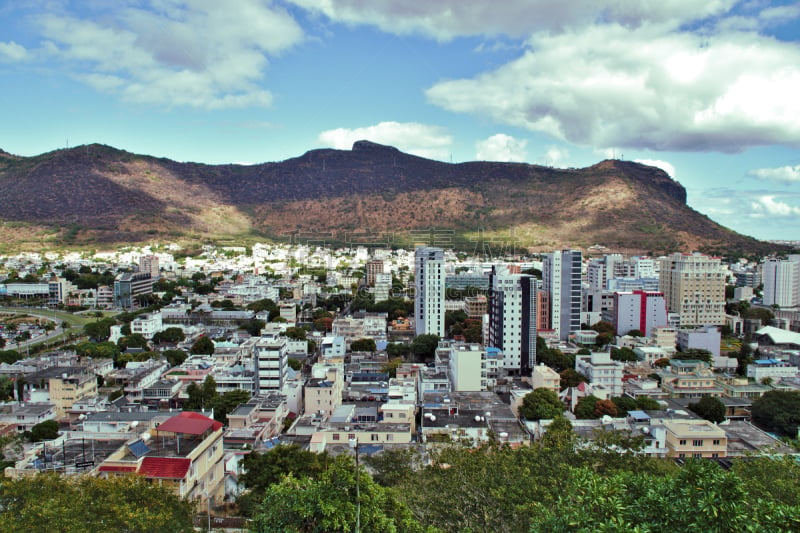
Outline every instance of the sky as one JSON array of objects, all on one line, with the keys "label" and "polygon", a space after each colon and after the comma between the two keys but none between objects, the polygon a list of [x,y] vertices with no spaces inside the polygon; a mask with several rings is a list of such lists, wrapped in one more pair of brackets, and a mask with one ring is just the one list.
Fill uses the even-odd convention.
[{"label": "sky", "polygon": [[349,149],[355,140],[366,139],[442,161],[497,160],[563,167],[585,167],[607,158],[631,159],[663,168],[687,189],[689,205],[725,226],[760,239],[800,239],[800,2],[749,0],[504,0],[500,2],[461,0],[186,0],[25,0],[0,0],[0,150],[27,156],[84,144],[101,143],[132,152],[184,161],[249,164],[287,159],[316,148]]}]

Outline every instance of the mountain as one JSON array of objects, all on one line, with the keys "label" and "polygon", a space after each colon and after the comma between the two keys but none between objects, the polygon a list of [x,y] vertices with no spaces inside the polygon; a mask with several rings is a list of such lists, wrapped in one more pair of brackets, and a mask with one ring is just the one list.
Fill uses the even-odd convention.
[{"label": "mountain", "polygon": [[662,170],[629,161],[607,160],[584,169],[560,169],[519,163],[473,162],[453,164],[430,160],[367,141],[357,141],[350,150],[317,149],[286,161],[245,166],[187,163],[134,154],[96,143],[30,157],[18,157],[0,150],[0,241],[64,244],[94,244],[163,240],[271,237],[334,243],[397,244],[432,241],[464,248],[484,246],[548,251],[565,247],[586,248],[596,244],[624,252],[660,252],[683,250],[758,253],[773,247],[725,228],[687,206],[685,189]]}]

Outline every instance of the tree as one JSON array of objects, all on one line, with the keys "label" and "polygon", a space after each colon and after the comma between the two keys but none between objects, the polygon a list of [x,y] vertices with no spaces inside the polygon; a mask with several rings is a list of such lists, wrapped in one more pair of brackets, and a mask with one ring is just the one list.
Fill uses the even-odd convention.
[{"label": "tree", "polygon": [[591,419],[598,418],[595,413],[595,408],[600,399],[593,395],[591,395],[580,398],[574,409],[575,416],[579,419]]},{"label": "tree", "polygon": [[627,531],[636,532],[659,531],[702,531],[717,532],[740,531],[791,531],[800,526],[800,508],[771,500],[750,498],[746,484],[733,472],[725,471],[712,462],[690,460],[684,467],[669,475],[645,475],[627,472],[602,475],[585,468],[575,469],[566,481],[556,505],[533,504],[531,531]]},{"label": "tree", "polygon": [[711,365],[713,361],[713,355],[710,351],[703,349],[688,349],[681,352],[677,352],[673,357],[673,359],[680,360],[699,360]]},{"label": "tree", "polygon": [[64,533],[84,533],[88,531],[165,532],[189,533],[194,531],[193,522],[195,503],[179,498],[168,485],[149,483],[140,476],[111,477],[107,479],[90,476],[64,476],[49,473],[15,479],[5,478],[0,483],[0,530],[9,533],[20,533],[34,531],[58,531]]},{"label": "tree", "polygon": [[560,373],[560,385],[562,390],[571,387],[577,387],[581,383],[588,382],[588,378],[574,369],[572,368],[567,368]]},{"label": "tree", "polygon": [[163,355],[167,361],[171,366],[177,366],[181,364],[186,360],[187,356],[186,352],[178,349],[172,350],[164,350]]},{"label": "tree", "polygon": [[534,390],[523,397],[522,403],[519,408],[519,414],[523,417],[529,420],[552,419],[564,413],[564,406],[555,392],[549,389],[541,387]]},{"label": "tree", "polygon": [[152,339],[153,343],[158,344],[167,343],[172,344],[176,344],[185,340],[185,335],[182,329],[177,327],[169,327],[162,331],[155,333]]},{"label": "tree", "polygon": [[[362,530],[378,533],[420,532],[425,531],[411,514],[407,506],[397,497],[396,493],[380,486],[362,469],[355,471],[352,461],[348,456],[340,455],[333,462],[317,479],[287,477],[267,489],[265,498],[254,514],[252,528],[259,533],[308,532],[324,531],[332,533],[352,531],[357,511]],[[356,475],[358,479],[359,507],[356,506]]]},{"label": "tree", "polygon": [[546,431],[540,440],[539,445],[546,448],[552,448],[560,450],[573,450],[577,438],[575,434],[571,423],[562,413],[553,418],[551,423],[547,427]]},{"label": "tree", "polygon": [[379,484],[385,487],[392,487],[411,480],[421,468],[423,464],[422,456],[416,448],[406,448],[386,448],[379,453],[364,457],[364,461],[372,473],[373,479]]},{"label": "tree", "polygon": [[591,326],[590,330],[591,329],[599,333],[596,342],[597,346],[602,346],[608,344],[612,341],[614,337],[615,331],[613,324],[605,321],[600,321]]},{"label": "tree", "polygon": [[411,353],[411,346],[407,344],[403,343],[388,343],[386,349],[386,351],[389,358],[403,358],[407,356]]},{"label": "tree", "polygon": [[288,358],[287,363],[287,364],[292,370],[296,371],[300,371],[302,367],[302,365],[301,361],[295,358]]},{"label": "tree", "polygon": [[792,391],[771,390],[753,402],[751,410],[753,421],[765,430],[775,432],[781,435],[793,438],[797,436],[798,426],[800,426],[800,392]]},{"label": "tree", "polygon": [[644,335],[642,331],[638,329],[633,329],[629,331],[628,331],[627,335],[629,336],[636,337],[644,337]]},{"label": "tree", "polygon": [[653,366],[663,369],[670,365],[670,359],[668,358],[658,358],[660,359],[656,359],[653,363]]},{"label": "tree", "polygon": [[723,402],[717,398],[709,396],[703,396],[698,402],[690,403],[688,404],[688,408],[692,411],[706,420],[716,423],[723,422],[726,418],[726,408]]},{"label": "tree", "polygon": [[411,352],[415,357],[416,361],[423,362],[433,359],[439,342],[439,336],[434,334],[423,334],[415,337],[411,344]]},{"label": "tree", "polygon": [[611,359],[616,361],[629,362],[633,362],[638,361],[638,357],[636,355],[633,350],[627,347],[623,347],[621,348],[615,348],[611,349],[610,354]]},{"label": "tree", "polygon": [[624,396],[620,397],[612,397],[611,400],[613,402],[617,409],[619,416],[626,416],[629,411],[638,409],[638,405],[636,400],[628,396]]},{"label": "tree", "polygon": [[281,334],[290,339],[297,340],[307,340],[307,332],[304,328],[300,327],[289,327]]},{"label": "tree", "polygon": [[370,338],[364,338],[351,342],[351,351],[356,352],[375,352],[377,348],[375,340]]},{"label": "tree", "polygon": [[58,437],[59,433],[59,424],[54,420],[46,420],[31,427],[30,438],[31,442],[36,442],[44,440],[52,440]]},{"label": "tree", "polygon": [[214,419],[224,424],[227,424],[227,415],[241,405],[250,400],[251,396],[250,392],[240,389],[224,392],[221,396],[215,390],[209,402],[214,411]]},{"label": "tree", "polygon": [[132,333],[132,334],[122,337],[118,340],[117,344],[120,350],[121,351],[125,351],[130,348],[147,348],[147,341],[144,336],[138,333]]},{"label": "tree", "polygon": [[646,396],[642,396],[636,399],[637,407],[640,410],[660,410],[661,406],[658,401],[652,398]]},{"label": "tree", "polygon": [[197,354],[210,355],[214,353],[214,342],[207,336],[203,335],[195,341],[190,349],[190,354]]}]

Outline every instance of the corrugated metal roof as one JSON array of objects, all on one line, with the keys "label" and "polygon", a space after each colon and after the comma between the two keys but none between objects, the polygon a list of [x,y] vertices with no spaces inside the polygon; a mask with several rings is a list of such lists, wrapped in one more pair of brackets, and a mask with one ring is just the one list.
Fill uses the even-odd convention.
[{"label": "corrugated metal roof", "polygon": [[183,479],[190,468],[191,460],[186,458],[145,457],[139,469],[139,473],[147,477],[153,478],[170,479]]},{"label": "corrugated metal roof", "polygon": [[185,411],[169,419],[158,427],[157,430],[161,431],[186,434],[200,435],[210,430],[216,431],[223,426],[223,424],[198,413]]}]

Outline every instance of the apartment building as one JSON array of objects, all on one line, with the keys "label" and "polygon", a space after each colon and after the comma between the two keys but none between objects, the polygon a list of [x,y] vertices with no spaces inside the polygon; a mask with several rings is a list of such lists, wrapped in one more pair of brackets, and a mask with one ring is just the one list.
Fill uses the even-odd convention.
[{"label": "apartment building", "polygon": [[698,253],[686,254],[676,253],[661,259],[659,282],[659,289],[664,295],[669,313],[679,313],[681,327],[686,328],[696,326],[725,324],[725,287],[727,274],[718,257],[711,257]]},{"label": "apartment building", "polygon": [[445,333],[445,267],[444,252],[441,248],[427,247],[418,247],[415,252],[415,335],[434,334],[443,339]]}]

